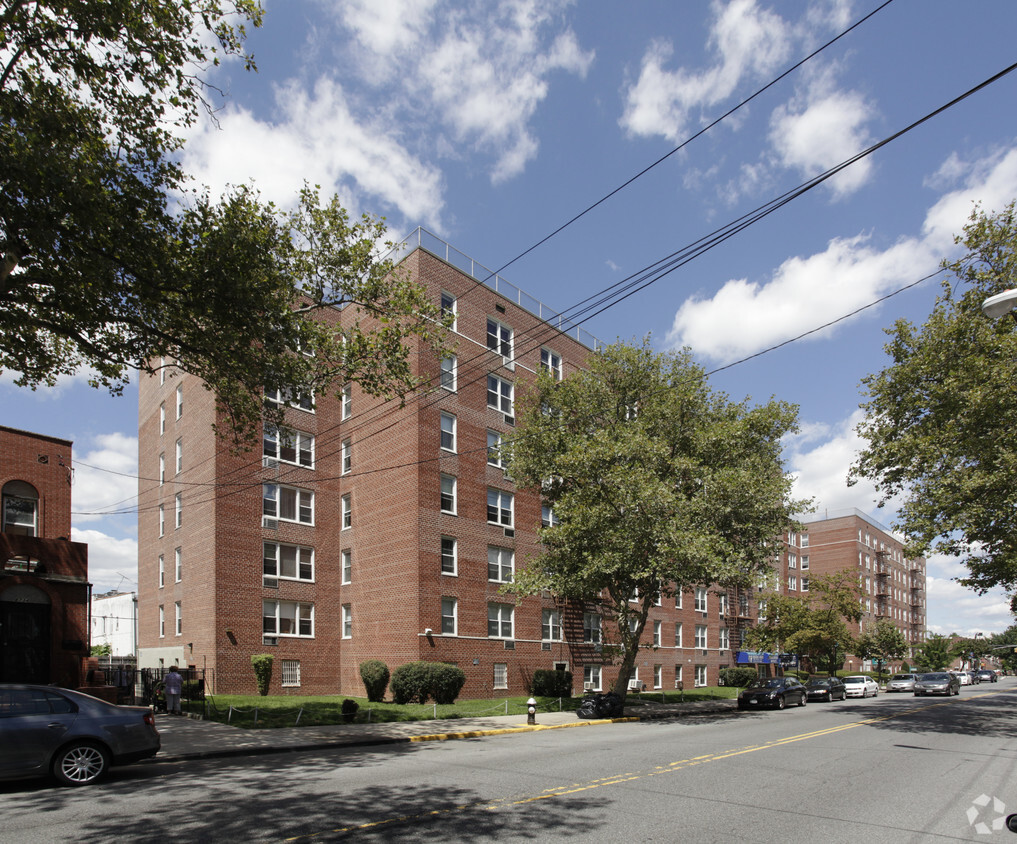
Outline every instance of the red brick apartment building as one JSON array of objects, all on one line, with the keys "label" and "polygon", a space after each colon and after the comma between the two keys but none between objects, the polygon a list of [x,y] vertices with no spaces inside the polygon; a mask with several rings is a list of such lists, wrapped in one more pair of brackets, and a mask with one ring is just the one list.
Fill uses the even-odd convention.
[{"label": "red brick apartment building", "polygon": [[[545,516],[537,491],[517,488],[497,461],[497,443],[514,430],[514,400],[542,367],[563,378],[583,365],[597,341],[574,327],[558,326],[546,307],[425,232],[418,231],[400,261],[445,309],[455,311],[456,356],[440,361],[420,347],[411,349],[416,371],[430,378],[430,387],[401,408],[364,396],[355,385],[340,397],[321,396],[314,406],[287,406],[284,434],[266,429],[261,453],[231,454],[210,433],[216,415],[212,396],[196,378],[171,370],[141,380],[139,413],[139,665],[185,664],[209,670],[208,681],[218,692],[254,692],[253,653],[274,654],[272,693],[363,695],[358,665],[368,659],[382,659],[391,669],[414,660],[453,662],[466,672],[465,697],[523,693],[534,669],[563,667],[589,688],[608,689],[617,673],[601,656],[608,631],[594,608],[561,605],[549,596],[516,602],[499,589],[538,552],[536,530]],[[719,668],[735,663],[741,633],[755,612],[751,593],[703,587],[653,609],[634,681],[648,688],[717,684]],[[350,316],[335,311],[337,324]]]},{"label": "red brick apartment building", "polygon": [[[785,590],[787,594],[804,594],[808,592],[810,577],[845,571],[855,571],[858,577],[864,614],[859,624],[853,626],[853,636],[880,619],[888,619],[899,628],[913,653],[924,644],[926,636],[926,562],[924,558],[906,558],[901,541],[892,535],[888,529],[858,510],[853,509],[804,522],[802,532],[788,537],[785,559]],[[845,669],[850,670],[870,670],[872,665],[849,653]]]},{"label": "red brick apartment building", "polygon": [[87,544],[68,541],[71,531],[71,485],[72,445],[70,441],[0,426],[0,598],[0,682],[54,683],[73,688],[80,686],[82,661],[88,654],[88,612],[90,587],[87,576]]}]

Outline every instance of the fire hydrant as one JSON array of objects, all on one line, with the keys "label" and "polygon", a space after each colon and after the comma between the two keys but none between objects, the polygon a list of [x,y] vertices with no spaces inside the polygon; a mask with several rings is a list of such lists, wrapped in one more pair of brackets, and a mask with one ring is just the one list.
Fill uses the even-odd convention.
[{"label": "fire hydrant", "polygon": [[537,708],[535,699],[532,697],[527,700],[527,711],[528,715],[527,722],[528,725],[535,725],[536,723],[535,717]]}]

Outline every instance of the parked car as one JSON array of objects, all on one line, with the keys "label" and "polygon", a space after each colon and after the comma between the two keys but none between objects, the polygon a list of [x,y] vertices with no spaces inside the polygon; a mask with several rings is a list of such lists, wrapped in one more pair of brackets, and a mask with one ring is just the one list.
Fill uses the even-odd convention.
[{"label": "parked car", "polygon": [[15,779],[51,775],[61,784],[75,786],[89,785],[101,779],[111,766],[124,764],[153,756],[159,751],[161,743],[152,712],[146,707],[114,705],[85,694],[55,687],[0,683],[0,779]]},{"label": "parked car", "polygon": [[878,684],[868,676],[862,675],[843,677],[847,697],[862,697],[877,696],[879,691]]},{"label": "parked car", "polygon": [[988,669],[982,669],[977,672],[981,681],[986,682],[997,682],[998,678],[996,672]]},{"label": "parked car", "polygon": [[791,703],[796,703],[800,706],[805,706],[807,702],[807,692],[805,687],[797,678],[787,677],[778,678],[761,678],[756,680],[748,687],[739,693],[737,703],[739,709],[751,709],[769,707],[780,709]]},{"label": "parked car", "polygon": [[971,685],[972,681],[970,674],[968,672],[960,671],[955,672],[951,672],[956,676],[959,681],[960,685]]},{"label": "parked car", "polygon": [[920,675],[915,684],[914,691],[914,696],[921,696],[933,694],[941,694],[946,696],[959,694],[962,681],[954,672],[932,672]]},{"label": "parked car", "polygon": [[888,682],[886,688],[886,692],[910,692],[914,690],[914,685],[918,677],[917,674],[910,673],[894,674]]},{"label": "parked car", "polygon": [[838,677],[819,677],[810,679],[806,687],[808,700],[824,700],[829,701],[846,699],[846,692],[844,684]]}]

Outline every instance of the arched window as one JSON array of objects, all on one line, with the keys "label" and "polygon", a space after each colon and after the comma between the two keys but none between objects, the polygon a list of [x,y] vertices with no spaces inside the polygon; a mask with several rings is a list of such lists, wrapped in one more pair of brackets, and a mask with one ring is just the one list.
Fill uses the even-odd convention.
[{"label": "arched window", "polygon": [[22,481],[10,481],[3,486],[2,493],[2,529],[5,533],[29,536],[38,536],[38,530],[39,494],[32,485]]}]

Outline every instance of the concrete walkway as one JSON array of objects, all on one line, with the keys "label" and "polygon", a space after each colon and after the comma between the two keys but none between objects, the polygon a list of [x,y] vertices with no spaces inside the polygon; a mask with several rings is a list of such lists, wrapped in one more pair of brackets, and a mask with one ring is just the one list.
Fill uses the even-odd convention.
[{"label": "concrete walkway", "polygon": [[156,717],[163,748],[149,764],[188,760],[307,751],[347,746],[369,746],[405,742],[452,740],[554,729],[594,727],[613,723],[731,712],[737,708],[734,699],[669,705],[645,704],[627,707],[622,718],[592,720],[578,718],[574,711],[537,713],[535,725],[528,725],[526,714],[516,715],[424,721],[345,724],[271,729],[246,729],[220,723],[158,713]]}]

